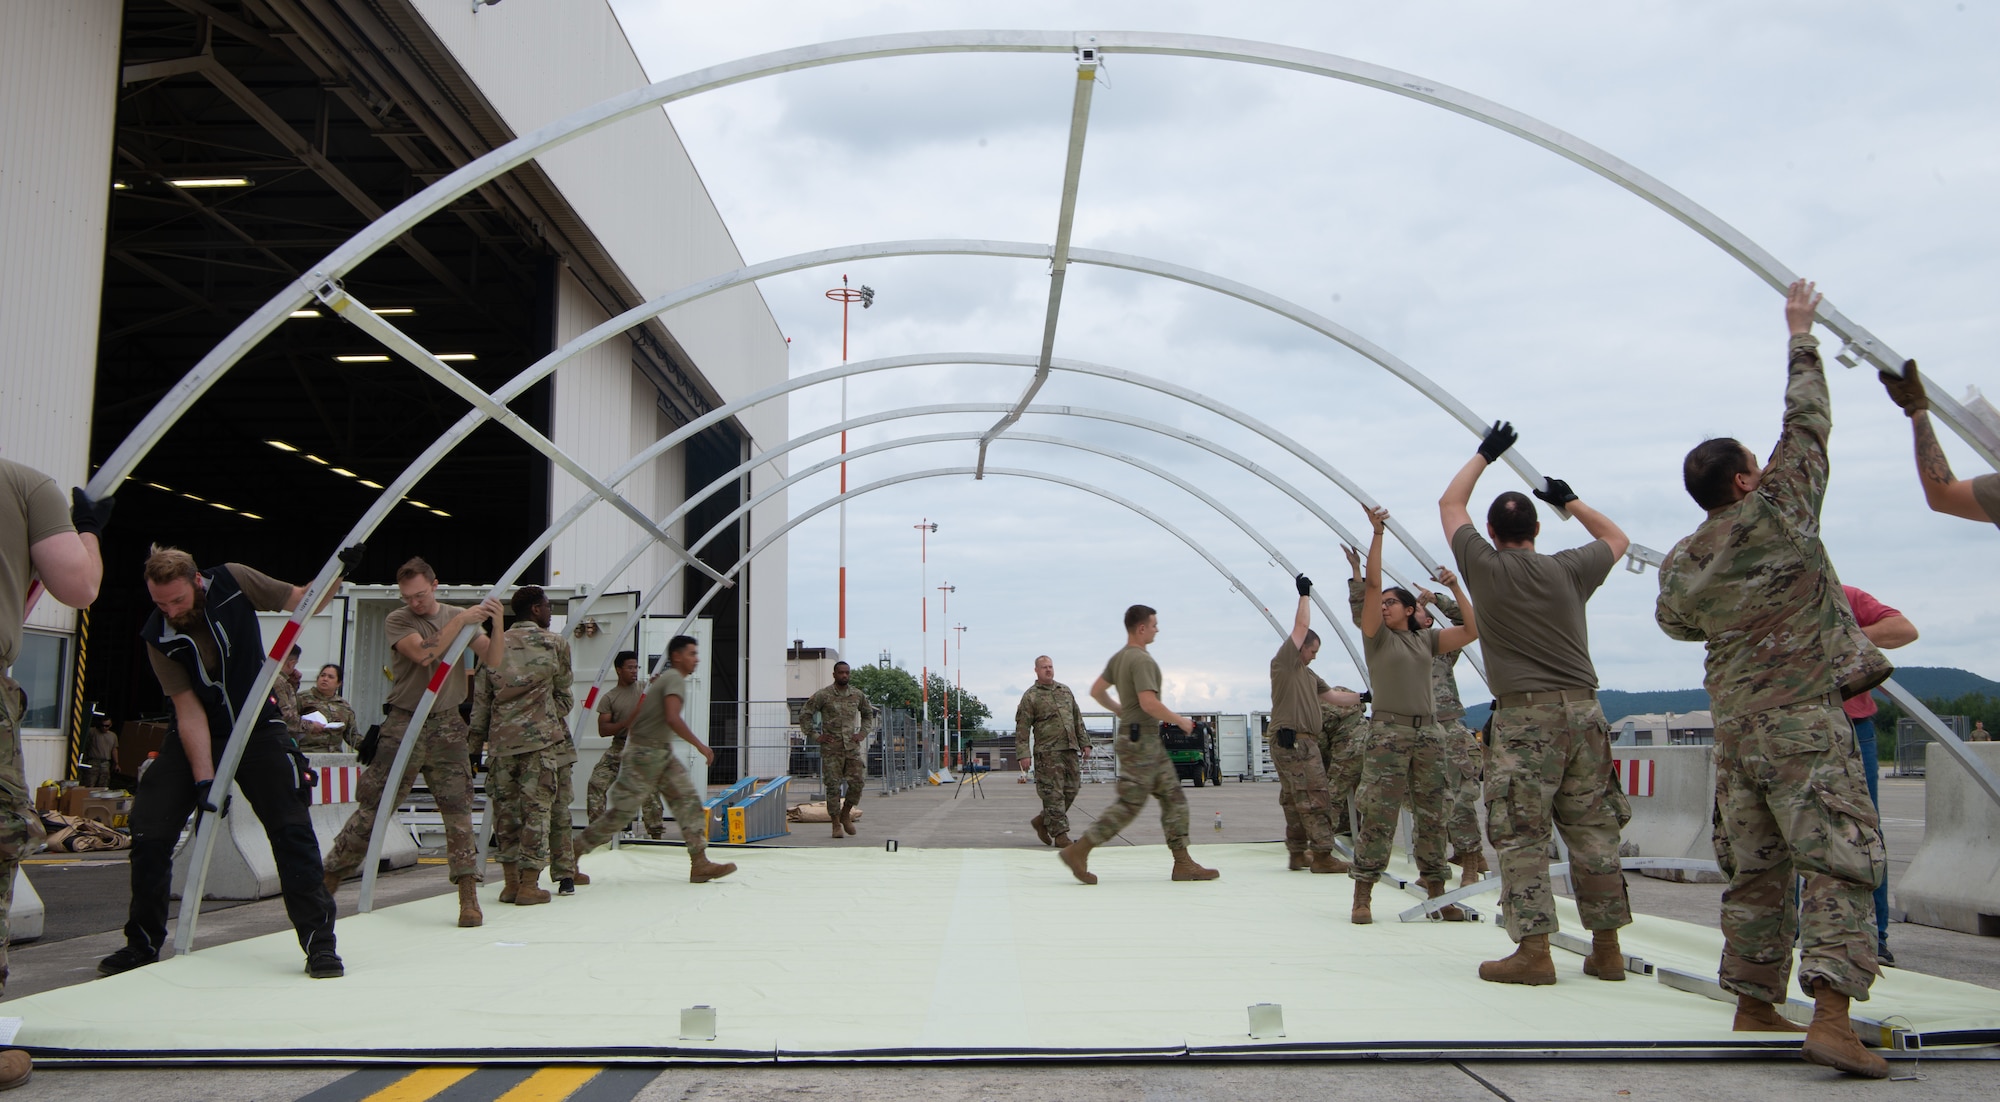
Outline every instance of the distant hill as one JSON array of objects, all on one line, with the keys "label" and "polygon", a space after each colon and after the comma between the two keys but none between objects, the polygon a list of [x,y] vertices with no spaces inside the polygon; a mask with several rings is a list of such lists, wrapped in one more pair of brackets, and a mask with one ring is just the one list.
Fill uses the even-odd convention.
[{"label": "distant hill", "polygon": [[[1949,699],[1975,693],[2000,699],[2000,683],[1958,668],[1910,666],[1897,668],[1894,678],[1922,700]],[[1684,712],[1710,708],[1710,701],[1704,689],[1639,691],[1600,690],[1599,699],[1608,722],[1633,713]],[[1480,701],[1476,706],[1468,707],[1464,723],[1476,728],[1484,725],[1489,711],[1488,702]]]}]

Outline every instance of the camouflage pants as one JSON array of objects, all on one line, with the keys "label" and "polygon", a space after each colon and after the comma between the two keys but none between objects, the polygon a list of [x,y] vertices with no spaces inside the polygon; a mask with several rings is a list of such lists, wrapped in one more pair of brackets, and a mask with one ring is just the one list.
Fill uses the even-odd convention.
[{"label": "camouflage pants", "polygon": [[1134,742],[1123,735],[1116,740],[1118,773],[1115,802],[1093,823],[1083,838],[1094,846],[1104,844],[1135,819],[1150,796],[1159,802],[1162,827],[1168,846],[1183,849],[1188,843],[1189,811],[1174,764],[1155,735],[1148,735],[1143,742]]},{"label": "camouflage pants", "polygon": [[[1270,743],[1270,754],[1277,771],[1281,788],[1279,802],[1286,821],[1286,846],[1290,853],[1333,853],[1334,826],[1330,814],[1330,798],[1324,760],[1316,738],[1307,732],[1273,732]],[[1288,734],[1294,745],[1287,749],[1283,744]]]},{"label": "camouflage pants", "polygon": [[1371,719],[1357,800],[1358,827],[1352,876],[1373,884],[1387,868],[1401,807],[1407,802],[1413,815],[1413,853],[1422,880],[1443,881],[1451,875],[1445,853],[1446,839],[1445,818],[1449,797],[1447,777],[1445,736],[1442,727],[1434,723],[1420,728],[1386,720]]},{"label": "camouflage pants", "polygon": [[1716,794],[1714,817],[1717,859],[1729,881],[1721,902],[1725,945],[1719,975],[1724,989],[1778,1003],[1786,998],[1793,945],[1798,942],[1801,987],[1823,979],[1843,994],[1864,1001],[1879,970],[1872,893],[1886,873],[1886,857],[1877,814],[1870,803],[1851,727],[1840,706],[1813,701],[1736,717],[1718,717],[1716,733]]},{"label": "camouflage pants", "polygon": [[1619,856],[1620,832],[1631,813],[1613,771],[1608,729],[1599,705],[1593,699],[1572,702],[1535,704],[1501,709],[1493,716],[1490,772],[1486,782],[1488,829],[1499,860],[1503,922],[1512,939],[1557,932],[1558,924],[1549,872],[1552,831],[1559,831],[1568,849],[1576,902],[1584,927],[1593,930],[1617,929],[1632,922]]},{"label": "camouflage pants", "polygon": [[1335,834],[1353,837],[1358,794],[1367,744],[1367,722],[1363,720],[1330,737],[1323,728],[1319,739],[1329,795],[1329,817]]},{"label": "camouflage pants", "polygon": [[1035,788],[1042,805],[1043,825],[1050,835],[1067,835],[1070,831],[1067,813],[1079,793],[1081,782],[1079,755],[1076,750],[1063,750],[1035,755],[1033,759],[1033,776]]},{"label": "camouflage pants", "polygon": [[[609,789],[617,775],[626,743],[626,735],[612,736],[611,744],[597,761],[587,784],[586,799],[587,818],[594,820],[605,808]],[[661,794],[655,793],[642,801],[641,815],[648,838],[660,839],[664,832],[664,810]]]},{"label": "camouflage pants", "polygon": [[567,742],[537,750],[490,758],[487,785],[489,806],[494,817],[493,836],[498,862],[536,872],[554,866],[556,879],[574,871],[569,814],[569,786],[564,783],[572,762],[566,758]]},{"label": "camouflage pants", "polygon": [[1481,757],[1476,735],[1459,720],[1443,722],[1448,742],[1447,764],[1452,803],[1447,819],[1447,834],[1455,854],[1461,856],[1481,851],[1483,846],[1478,811],[1482,793],[1482,776]]},{"label": "camouflage pants", "polygon": [[574,846],[578,858],[603,845],[633,821],[643,800],[657,792],[663,794],[691,855],[704,853],[707,843],[707,813],[687,770],[669,748],[628,744],[609,794],[607,810],[593,818]]},{"label": "camouflage pants", "polygon": [[21,688],[0,670],[0,992],[4,992],[8,972],[7,945],[9,934],[8,914],[12,904],[16,869],[20,861],[39,841],[43,834],[32,796],[26,786],[19,737],[24,701]]},{"label": "camouflage pants", "polygon": [[326,872],[352,875],[365,859],[371,833],[380,809],[386,806],[390,813],[406,800],[420,771],[442,818],[446,836],[446,854],[451,881],[477,875],[477,852],[471,824],[472,800],[471,768],[467,746],[468,728],[456,707],[435,710],[427,717],[392,799],[384,799],[388,773],[406,733],[412,712],[399,708],[393,709],[381,725],[376,754],[361,776],[357,807],[343,827],[325,859]]},{"label": "camouflage pants", "polygon": [[858,806],[866,784],[866,747],[856,744],[849,736],[822,736],[819,741],[821,753],[822,777],[830,817],[837,822],[848,809]]}]

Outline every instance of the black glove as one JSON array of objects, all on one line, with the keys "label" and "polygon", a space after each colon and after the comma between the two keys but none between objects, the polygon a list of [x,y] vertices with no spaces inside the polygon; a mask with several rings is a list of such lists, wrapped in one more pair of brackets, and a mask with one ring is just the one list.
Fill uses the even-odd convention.
[{"label": "black glove", "polygon": [[1362,705],[1371,705],[1373,700],[1372,691],[1365,690],[1357,694]]},{"label": "black glove", "polygon": [[92,500],[82,487],[72,487],[71,519],[73,526],[78,533],[100,536],[113,511],[114,501],[110,495],[100,500]]},{"label": "black glove", "polygon": [[1299,596],[1309,596],[1313,584],[1310,578],[1301,573],[1296,576],[1295,581],[1295,585]]},{"label": "black glove", "polygon": [[1504,453],[1516,443],[1518,436],[1511,423],[1497,420],[1485,435],[1478,449],[1478,453],[1490,464],[1497,462]]},{"label": "black glove", "polygon": [[1565,481],[1552,477],[1546,477],[1546,489],[1537,489],[1533,491],[1534,496],[1559,509],[1566,509],[1569,503],[1578,500],[1578,496]]},{"label": "black glove", "polygon": [[225,813],[229,805],[229,798],[226,794],[219,809],[212,801],[212,779],[195,782],[193,786],[195,800],[196,822],[199,823],[199,816],[204,813],[221,815]]},{"label": "black glove", "polygon": [[365,542],[358,542],[340,550],[336,555],[342,566],[342,577],[350,574],[356,570],[365,552]]},{"label": "black glove", "polygon": [[1908,360],[1903,366],[1903,373],[1900,378],[1884,372],[1877,374],[1892,400],[1910,417],[1929,408],[1928,397],[1914,360]]}]

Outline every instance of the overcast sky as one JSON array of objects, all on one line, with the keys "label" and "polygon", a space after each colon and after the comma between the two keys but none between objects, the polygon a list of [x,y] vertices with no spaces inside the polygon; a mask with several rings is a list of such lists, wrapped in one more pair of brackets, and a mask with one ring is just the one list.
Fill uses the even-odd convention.
[{"label": "overcast sky", "polygon": [[[1540,148],[1452,113],[1344,82],[1248,65],[1109,53],[1095,90],[1073,243],[1200,267],[1319,311],[1408,361],[1485,417],[1513,420],[1527,456],[1619,522],[1636,542],[1666,551],[1701,520],[1677,479],[1680,456],[1704,436],[1736,435],[1762,454],[1776,439],[1784,378],[1783,298],[1714,246],[1632,194]],[[1791,266],[1956,396],[1989,379],[2000,271],[2000,67],[1991,63],[2000,23],[1992,3],[1270,3],[695,3],[616,0],[625,29],[655,79],[785,47],[867,34],[964,27],[1178,31],[1283,43],[1392,67],[1496,101],[1594,143],[1684,192]],[[929,665],[941,665],[942,625],[964,623],[964,682],[1005,718],[1041,652],[1081,691],[1122,641],[1119,614],[1133,601],[1159,607],[1167,703],[1186,711],[1267,709],[1272,629],[1198,554],[1123,507],[1066,486],[999,477],[907,482],[848,507],[849,657],[922,665],[917,522],[933,520],[928,585],[955,584],[947,618],[932,590]],[[869,240],[933,237],[1053,240],[1075,68],[1067,55],[956,55],[860,62],[758,81],[675,104],[669,112],[748,262]],[[1315,332],[1234,299],[1150,277],[1078,265],[1069,275],[1055,353],[1172,380],[1242,408],[1298,439],[1389,506],[1437,559],[1448,558],[1434,500],[1477,439],[1406,384]],[[1907,612],[1924,636],[1896,660],[2000,675],[1992,632],[2000,531],[1927,513],[1915,482],[1907,425],[1869,373],[1830,367],[1836,413],[1825,535],[1844,578]],[[1031,355],[1039,349],[1048,285],[1046,262],[966,257],[874,260],[844,268],[880,298],[853,321],[852,358],[967,351]],[[1161,465],[1228,503],[1343,603],[1346,566],[1327,527],[1254,476],[1181,442],[1103,421],[1031,416],[1020,431],[1090,441]],[[1210,507],[1122,462],[1042,443],[999,442],[992,464],[1064,473],[1168,516],[1230,567],[1283,622],[1294,602],[1289,576]],[[1639,690],[1699,685],[1701,648],[1667,640],[1652,623],[1657,574],[1616,571],[1591,603],[1592,646],[1603,686]],[[1058,373],[1037,402],[1117,410],[1177,426],[1252,457],[1363,533],[1363,510],[1312,468],[1229,421],[1154,392]],[[850,415],[929,403],[1011,401],[1029,378],[1020,368],[955,366],[874,374],[850,387]],[[791,343],[794,375],[839,362],[839,309],[821,296],[843,272],[831,267],[764,282],[762,290]],[[791,538],[789,635],[833,645],[836,520],[830,509]],[[851,465],[852,485],[923,467],[971,465],[974,445],[942,442],[867,457]],[[990,425],[991,414],[904,420],[854,433],[849,445]],[[837,387],[794,398],[793,432],[839,419]],[[1317,666],[1328,681],[1356,683],[1346,653],[1330,642]],[[838,490],[831,472],[793,491],[795,513]],[[1543,551],[1583,542],[1579,528],[1545,517]],[[1481,485],[1475,510],[1519,479],[1497,467]],[[1946,440],[1962,477],[1985,469],[1954,437]],[[795,452],[795,470],[834,449]],[[1468,701],[1486,691],[1462,671]]]}]

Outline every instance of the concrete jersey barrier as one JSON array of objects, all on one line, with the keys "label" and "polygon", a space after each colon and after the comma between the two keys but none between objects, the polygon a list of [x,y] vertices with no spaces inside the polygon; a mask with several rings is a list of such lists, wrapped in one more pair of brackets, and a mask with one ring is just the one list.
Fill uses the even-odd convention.
[{"label": "concrete jersey barrier", "polygon": [[[1894,907],[1906,913],[1908,922],[1988,936],[2000,936],[2000,809],[1973,780],[1965,768],[1945,749],[1934,744],[1926,747],[1924,840],[1896,885]],[[1965,746],[1991,769],[2000,769],[2000,743],[1975,743]]]},{"label": "concrete jersey barrier", "polygon": [[[203,897],[220,900],[253,900],[277,896],[281,890],[275,859],[262,825],[239,788],[232,785],[233,802],[226,820],[227,830],[218,837]],[[315,753],[308,756],[321,781],[313,791],[309,814],[323,857],[356,807],[361,770],[353,753]],[[389,830],[381,858],[389,867],[400,868],[415,864],[419,852],[410,831],[399,827]],[[174,898],[181,897],[191,847],[184,843],[175,856],[171,891]]]},{"label": "concrete jersey barrier", "polygon": [[[1710,746],[1613,747],[1614,756],[1633,816],[1622,832],[1622,841],[1637,849],[1635,856],[1679,858],[1713,861],[1712,818],[1715,784],[1714,748]],[[1669,879],[1720,882],[1720,874],[1679,870],[1643,870],[1645,874]]]}]

